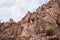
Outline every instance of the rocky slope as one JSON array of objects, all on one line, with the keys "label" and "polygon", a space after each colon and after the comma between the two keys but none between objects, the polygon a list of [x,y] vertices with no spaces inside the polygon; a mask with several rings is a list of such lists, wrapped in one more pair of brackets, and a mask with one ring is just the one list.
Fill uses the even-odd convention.
[{"label": "rocky slope", "polygon": [[[41,5],[43,6],[37,8],[36,11],[37,12],[32,12],[32,13],[28,11],[24,18],[22,18],[22,20],[17,23],[12,19],[10,19],[10,20],[6,22],[0,23],[0,40],[60,40],[60,1],[58,0],[52,0],[50,1],[46,4]],[[45,32],[45,28],[49,28],[47,27],[53,27],[54,29],[54,33],[56,34],[48,36],[47,36]]]}]

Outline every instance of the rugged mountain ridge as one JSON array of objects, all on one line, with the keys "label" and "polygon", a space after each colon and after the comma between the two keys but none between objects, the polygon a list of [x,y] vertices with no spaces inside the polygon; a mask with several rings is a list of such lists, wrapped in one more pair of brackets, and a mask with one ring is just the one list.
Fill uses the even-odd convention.
[{"label": "rugged mountain ridge", "polygon": [[[60,6],[59,2],[60,4],[59,0],[52,0],[50,1],[46,4],[43,4],[40,8],[39,6],[36,10],[36,12],[32,12],[32,13],[28,11],[24,18],[22,18],[22,20],[17,23],[12,19],[11,19],[7,22],[0,23],[0,40],[21,40],[20,38],[25,38],[23,39],[22,40],[60,40]],[[50,36],[46,36],[45,32],[45,28],[47,28],[48,27],[53,27],[55,31],[55,34]]]}]

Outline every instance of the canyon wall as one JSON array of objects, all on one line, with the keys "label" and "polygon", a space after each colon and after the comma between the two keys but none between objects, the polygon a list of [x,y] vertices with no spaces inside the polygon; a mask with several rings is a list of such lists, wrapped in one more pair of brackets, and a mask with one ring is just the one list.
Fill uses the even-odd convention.
[{"label": "canyon wall", "polygon": [[[29,10],[27,13],[24,18],[21,19],[23,20],[16,22],[12,19],[10,19],[10,20],[6,22],[0,23],[0,40],[22,40],[20,39],[25,40],[60,40],[60,1],[58,0],[52,0],[50,1],[46,4],[41,5],[43,6],[37,8],[36,11],[37,12],[32,12],[32,14]],[[45,29],[49,27],[53,27],[54,28],[54,32],[55,34],[50,36],[46,36]]]}]

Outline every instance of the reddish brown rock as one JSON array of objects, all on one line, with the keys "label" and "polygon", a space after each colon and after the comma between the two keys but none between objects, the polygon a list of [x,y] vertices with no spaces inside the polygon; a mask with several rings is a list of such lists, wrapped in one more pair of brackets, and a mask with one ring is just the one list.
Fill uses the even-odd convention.
[{"label": "reddish brown rock", "polygon": [[[47,4],[44,4],[41,7],[37,8],[36,12],[33,12],[32,13],[28,11],[27,14],[24,16],[24,18],[23,17],[21,21],[18,22],[16,22],[13,19],[10,19],[9,21],[6,22],[0,23],[0,40],[16,40],[17,38],[21,38],[22,39],[21,37],[23,37],[26,38],[28,40],[29,39],[29,40],[59,40],[60,39],[60,36],[57,35],[60,34],[60,33],[59,33],[60,31],[57,31],[60,30],[60,6],[59,5],[60,5],[60,3],[58,1],[60,0],[53,0],[48,2]],[[54,29],[55,34],[54,35],[51,35],[47,37],[45,32],[45,28],[47,28],[47,27],[53,27]],[[57,30],[57,29],[59,29]],[[56,33],[56,32],[58,32]],[[57,34],[55,35],[55,34]],[[45,33],[45,34],[44,33]],[[24,39],[23,40],[24,40]]]}]

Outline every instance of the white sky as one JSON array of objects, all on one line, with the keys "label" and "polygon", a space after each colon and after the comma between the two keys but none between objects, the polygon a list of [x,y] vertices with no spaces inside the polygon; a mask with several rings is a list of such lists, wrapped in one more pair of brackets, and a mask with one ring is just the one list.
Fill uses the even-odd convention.
[{"label": "white sky", "polygon": [[23,18],[27,11],[31,11],[31,12],[35,11],[38,7],[44,3],[47,3],[49,1],[47,0],[0,0],[0,20],[2,21],[6,21],[10,19],[11,18],[12,18],[16,21],[21,20],[21,18]]}]

